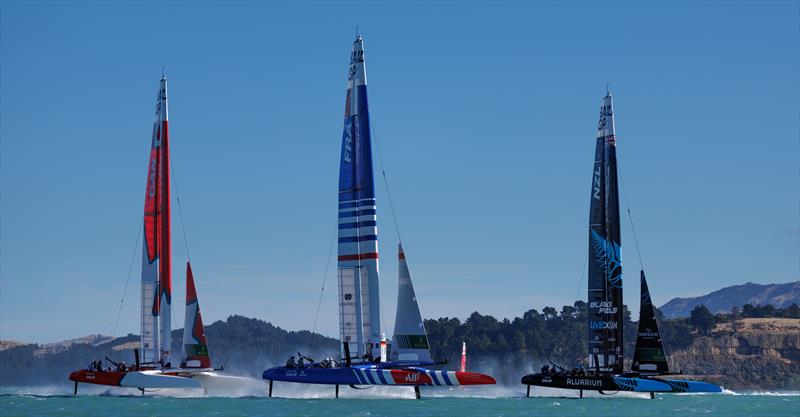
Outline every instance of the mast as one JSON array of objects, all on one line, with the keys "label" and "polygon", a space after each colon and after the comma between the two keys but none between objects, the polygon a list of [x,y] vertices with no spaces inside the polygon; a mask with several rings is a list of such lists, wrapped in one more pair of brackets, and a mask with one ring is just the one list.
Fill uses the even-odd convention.
[{"label": "mast", "polygon": [[338,269],[340,316],[340,339],[342,343],[342,355],[349,351],[351,357],[378,356],[381,337],[380,328],[379,280],[376,210],[372,161],[363,40],[359,35],[353,43],[350,60],[340,163],[338,205]]},{"label": "mast", "polygon": [[171,343],[171,251],[170,218],[169,151],[168,130],[167,79],[162,75],[157,100],[149,160],[144,212],[143,263],[141,274],[142,284],[141,339],[142,363],[152,363],[162,361],[167,362]]},{"label": "mast", "polygon": [[609,92],[602,100],[596,142],[596,148],[591,191],[589,231],[589,282],[588,289],[589,315],[588,348],[590,369],[604,372],[621,373],[623,368],[622,309],[622,276],[620,252],[620,224],[617,177],[616,147],[612,96]]},{"label": "mast", "polygon": [[398,247],[399,259],[399,273],[397,306],[392,351],[391,356],[393,361],[403,361],[426,362],[431,361],[430,347],[418,304],[403,248],[400,243]]},{"label": "mast", "polygon": [[186,263],[186,295],[185,318],[183,333],[183,348],[184,362],[183,367],[211,368],[211,363],[209,354],[196,290],[190,263]]},{"label": "mast", "polygon": [[640,274],[641,284],[641,294],[639,319],[637,335],[632,366],[632,371],[636,372],[665,374],[669,372],[669,368],[664,349],[657,322],[655,308],[652,302],[643,269]]}]

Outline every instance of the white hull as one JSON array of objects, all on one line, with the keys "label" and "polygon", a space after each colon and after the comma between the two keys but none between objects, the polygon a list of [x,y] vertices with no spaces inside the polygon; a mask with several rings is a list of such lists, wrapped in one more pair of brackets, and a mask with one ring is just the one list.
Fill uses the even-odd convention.
[{"label": "white hull", "polygon": [[129,372],[124,376],[120,382],[120,386],[126,387],[145,388],[203,388],[202,384],[193,378],[180,376],[167,375],[160,371],[152,370],[154,371],[147,371]]}]

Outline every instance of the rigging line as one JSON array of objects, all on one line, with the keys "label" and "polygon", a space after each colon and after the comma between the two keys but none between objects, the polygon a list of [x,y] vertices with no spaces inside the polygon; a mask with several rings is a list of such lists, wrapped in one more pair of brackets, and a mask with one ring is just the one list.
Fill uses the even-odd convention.
[{"label": "rigging line", "polygon": [[314,325],[311,333],[315,333],[318,322],[318,319],[320,311],[328,273],[331,259],[332,255],[332,251],[334,244],[338,227],[338,221],[334,224],[334,228],[330,243],[329,251],[325,269],[317,307],[315,315]]},{"label": "rigging line", "polygon": [[[382,174],[384,181],[392,215],[398,240],[398,241],[402,246],[402,241],[396,213],[390,191],[387,177],[385,171],[380,144],[377,139],[377,135],[374,135],[375,130],[375,120],[374,113],[371,122],[371,136],[375,142]],[[388,330],[385,320],[385,316],[383,312],[383,304],[380,305],[381,313],[381,320],[382,328]]]},{"label": "rigging line", "polygon": [[621,183],[626,209],[631,227],[638,258],[640,265],[641,270],[644,270],[643,263],[638,238],[632,217],[630,206],[628,199],[628,195],[626,189],[621,167],[618,161],[617,165],[619,173],[619,178]]},{"label": "rigging line", "polygon": [[174,190],[176,198],[178,209],[179,217],[183,239],[187,262],[190,262],[190,254],[189,252],[187,235],[185,227],[184,219],[181,202],[177,179],[176,170],[172,154],[174,152],[170,152],[169,155],[170,162],[170,166],[172,173],[172,183]]},{"label": "rigging line", "polygon": [[584,258],[584,262],[580,272],[579,273],[578,282],[578,286],[576,292],[576,300],[580,300],[580,292],[582,288],[584,273],[588,272],[587,271],[588,257],[588,253]]},{"label": "rigging line", "polygon": [[373,129],[372,129],[378,155],[381,169],[381,173],[383,178],[392,214],[396,232],[398,239],[399,243],[403,244],[402,242],[399,225],[396,213],[391,195],[387,177],[385,171],[380,144],[377,139],[377,135],[374,135],[375,127],[375,119],[373,116],[372,121]]},{"label": "rigging line", "polygon": [[137,236],[128,270],[120,303],[111,336],[115,337],[119,322],[129,282],[135,257],[143,229],[143,225],[144,219],[139,226]]}]

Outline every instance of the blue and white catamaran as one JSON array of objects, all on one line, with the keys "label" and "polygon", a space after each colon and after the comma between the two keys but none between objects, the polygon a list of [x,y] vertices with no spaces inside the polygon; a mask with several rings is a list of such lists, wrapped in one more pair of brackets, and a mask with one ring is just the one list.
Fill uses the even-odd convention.
[{"label": "blue and white catamaran", "polygon": [[353,43],[350,61],[340,162],[338,218],[338,281],[340,348],[340,359],[306,363],[302,361],[264,370],[262,378],[269,381],[269,395],[272,396],[273,381],[336,385],[335,397],[339,396],[339,386],[400,385],[413,386],[418,399],[420,386],[442,386],[496,384],[494,378],[479,373],[433,370],[425,367],[439,364],[432,359],[429,344],[403,250],[399,245],[399,287],[394,336],[391,345],[381,334],[380,323],[378,235],[374,186],[363,38],[359,36]]},{"label": "blue and white catamaran", "polygon": [[527,396],[532,386],[538,386],[579,390],[582,398],[584,390],[595,391],[605,394],[621,391],[649,392],[653,398],[655,392],[721,392],[721,388],[715,385],[699,381],[663,378],[670,374],[643,269],[641,273],[641,297],[639,326],[632,368],[628,373],[623,370],[623,282],[622,277],[619,200],[617,180],[617,163],[613,105],[611,93],[607,93],[602,101],[596,141],[596,149],[590,197],[588,294],[588,369],[568,370],[543,368],[541,373],[525,375],[520,381],[527,386]]}]

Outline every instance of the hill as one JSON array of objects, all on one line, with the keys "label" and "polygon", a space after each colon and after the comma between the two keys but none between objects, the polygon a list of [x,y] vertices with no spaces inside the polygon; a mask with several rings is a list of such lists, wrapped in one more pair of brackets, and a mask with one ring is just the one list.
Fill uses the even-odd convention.
[{"label": "hill", "polygon": [[777,308],[785,308],[794,303],[800,305],[800,281],[781,284],[769,284],[765,285],[750,283],[726,287],[702,296],[683,298],[674,298],[659,308],[667,318],[688,317],[692,309],[700,304],[704,305],[713,313],[728,313],[733,306],[741,307],[747,304],[755,306],[771,305]]},{"label": "hill", "polygon": [[[662,334],[672,370],[697,375],[731,389],[765,390],[782,389],[797,390],[800,386],[800,313],[796,305],[784,310],[772,310],[783,317],[758,318],[717,315],[712,330],[704,332],[696,331],[689,319],[660,319]],[[579,301],[572,306],[564,306],[560,311],[548,306],[541,313],[531,309],[521,317],[501,320],[474,312],[463,322],[455,317],[425,320],[434,359],[458,363],[462,340],[468,344],[468,370],[493,374],[502,385],[515,386],[522,375],[538,368],[552,360],[568,367],[586,359],[586,303]],[[258,378],[266,367],[283,364],[288,356],[299,351],[316,358],[338,355],[338,340],[305,331],[287,331],[261,320],[232,315],[225,321],[218,321],[206,327],[214,366],[224,365],[230,373]],[[132,334],[99,344],[91,344],[96,336],[85,337],[86,343],[73,343],[60,350],[49,350],[42,355],[42,346],[34,344],[0,344],[6,348],[0,352],[0,385],[13,386],[66,384],[69,372],[86,366],[92,361],[106,357],[133,363],[133,348],[138,347],[138,336]],[[630,365],[636,326],[625,307],[625,342],[626,362]],[[175,330],[173,351],[178,352],[181,330]]]},{"label": "hill", "polygon": [[[214,367],[225,365],[225,369],[237,374],[260,377],[260,373],[269,366],[285,363],[287,356],[300,350],[308,356],[331,352],[338,352],[338,340],[305,331],[287,331],[261,320],[231,315],[226,321],[218,321],[205,328]],[[138,347],[138,335],[129,334],[123,337],[112,338],[97,335],[44,345],[0,342],[6,348],[0,351],[0,385],[13,386],[56,384],[66,383],[69,372],[88,366],[90,362],[107,357],[117,361],[134,362],[133,348]],[[172,352],[180,352],[182,329],[173,330]]]}]

